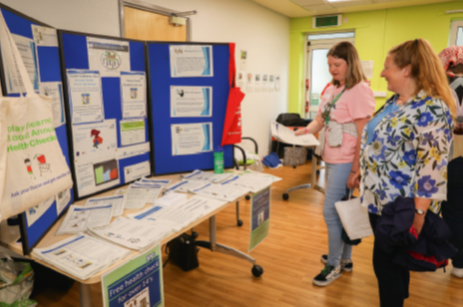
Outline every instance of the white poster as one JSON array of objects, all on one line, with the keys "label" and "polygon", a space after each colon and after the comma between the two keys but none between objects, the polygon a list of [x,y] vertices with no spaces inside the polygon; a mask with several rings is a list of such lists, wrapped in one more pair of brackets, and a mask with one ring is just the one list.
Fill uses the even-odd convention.
[{"label": "white poster", "polygon": [[119,77],[121,71],[131,71],[130,60],[129,42],[123,41],[99,38],[94,38],[88,37],[87,41],[89,64],[89,69],[100,71],[102,77]]},{"label": "white poster", "polygon": [[151,143],[147,142],[146,143],[123,147],[118,148],[117,153],[117,159],[119,160],[132,157],[135,156],[141,155],[149,152],[150,150],[150,144]]},{"label": "white poster", "polygon": [[36,46],[57,47],[58,47],[57,30],[52,28],[41,26],[35,25],[31,25],[34,39]]},{"label": "white poster", "polygon": [[269,91],[274,91],[275,87],[275,84],[274,75],[269,75],[269,86],[268,84]]},{"label": "white poster", "polygon": [[115,157],[117,149],[117,142],[116,119],[110,119],[101,123],[74,125],[72,129],[73,133],[73,140],[74,158],[76,163],[88,161],[93,161],[96,159],[102,159],[106,157]]},{"label": "white poster", "polygon": [[240,87],[242,91],[245,90],[244,88],[246,72],[242,72],[244,71],[240,72],[239,72],[237,76],[237,80],[236,83],[237,87]]},{"label": "white poster", "polygon": [[186,155],[212,151],[213,146],[212,135],[212,122],[208,123],[182,124],[175,124],[171,125],[172,141],[172,156],[181,155]]},{"label": "white poster", "polygon": [[276,91],[280,91],[280,77],[278,74],[275,78],[275,89]]},{"label": "white poster", "polygon": [[263,91],[268,91],[268,75],[266,74],[264,74],[262,78],[262,87]]},{"label": "white poster", "polygon": [[373,73],[374,61],[370,60],[368,61],[361,61],[362,65],[362,68],[366,78],[370,80],[373,78]]},{"label": "white poster", "polygon": [[71,196],[69,188],[58,193],[55,197],[57,213],[58,217],[59,216],[71,199]]},{"label": "white poster", "polygon": [[53,123],[55,128],[59,127],[66,123],[64,111],[63,93],[62,86],[61,82],[45,82],[40,84],[40,94],[52,98],[52,107]]},{"label": "white poster", "polygon": [[136,180],[145,176],[150,176],[151,173],[150,168],[150,163],[149,161],[146,161],[139,163],[125,167],[124,168],[125,183]]},{"label": "white poster", "polygon": [[54,201],[54,197],[51,197],[45,201],[33,207],[32,207],[25,211],[26,214],[27,226],[30,227],[50,208]]},{"label": "white poster", "polygon": [[212,87],[190,86],[171,86],[170,96],[171,108],[171,117],[212,117]]},{"label": "white poster", "polygon": [[80,162],[75,164],[76,177],[78,193],[78,197],[82,197],[103,190],[107,189],[120,184],[119,167],[118,162],[115,157],[95,162]]},{"label": "white poster", "polygon": [[246,65],[247,59],[247,50],[241,50],[240,53],[240,69],[242,70],[246,70],[247,64]]},{"label": "white poster", "polygon": [[[39,91],[39,78],[35,45],[33,40],[23,36],[12,34],[13,39],[15,42],[21,57],[29,76],[30,82],[32,83],[34,90]],[[5,57],[6,52],[11,52],[9,43],[2,43],[1,48],[2,49],[3,63],[7,63],[5,71],[7,94],[19,93],[20,91],[24,92],[25,91],[19,71],[17,67],[16,63],[11,63],[11,61]],[[7,47],[9,51],[5,51]]]},{"label": "white poster", "polygon": [[123,118],[127,118],[146,117],[147,113],[146,108],[147,103],[146,98],[146,78],[144,72],[121,72],[120,78],[121,82],[122,106],[122,114]]},{"label": "white poster", "polygon": [[73,125],[77,124],[93,122],[100,122],[104,120],[104,111],[102,95],[101,77],[99,71],[77,70],[67,70],[69,94],[71,105],[71,116]]},{"label": "white poster", "polygon": [[255,85],[254,87],[256,92],[260,92],[262,90],[261,75],[259,74],[255,74]]},{"label": "white poster", "polygon": [[253,76],[252,73],[247,73],[246,78],[246,92],[250,93],[253,92],[254,88],[252,80],[253,80]]},{"label": "white poster", "polygon": [[134,144],[145,143],[146,141],[145,120],[143,117],[142,119],[124,120],[120,120],[120,126],[121,146],[133,145]]},{"label": "white poster", "polygon": [[213,65],[212,46],[174,45],[169,46],[170,56],[171,77],[213,77]]}]

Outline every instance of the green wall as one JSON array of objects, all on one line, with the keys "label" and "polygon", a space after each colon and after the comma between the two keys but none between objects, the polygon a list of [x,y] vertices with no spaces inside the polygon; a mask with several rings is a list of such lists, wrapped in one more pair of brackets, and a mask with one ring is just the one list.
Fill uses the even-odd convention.
[{"label": "green wall", "polygon": [[[305,50],[305,34],[312,32],[335,32],[341,30],[355,30],[355,44],[361,60],[374,60],[374,74],[371,84],[372,91],[387,91],[387,82],[379,76],[383,67],[383,63],[387,53],[391,48],[407,40],[418,38],[429,40],[437,54],[448,45],[450,25],[451,21],[463,19],[463,13],[444,14],[448,10],[463,10],[463,2],[448,2],[437,4],[391,9],[342,14],[343,18],[348,18],[348,22],[339,27],[322,30],[318,29],[312,29],[312,17],[291,19],[290,48],[289,100],[288,112],[301,113],[303,109]],[[380,107],[385,102],[385,98],[376,98],[376,108]]]}]

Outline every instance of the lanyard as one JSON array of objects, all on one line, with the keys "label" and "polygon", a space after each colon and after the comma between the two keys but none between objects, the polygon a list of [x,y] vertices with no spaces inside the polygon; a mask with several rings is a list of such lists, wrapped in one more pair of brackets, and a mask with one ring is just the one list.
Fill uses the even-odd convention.
[{"label": "lanyard", "polygon": [[321,115],[321,116],[325,121],[325,123],[327,126],[330,120],[330,114],[331,110],[334,106],[334,105],[339,99],[346,89],[347,85],[346,85],[342,91],[330,102],[327,105],[324,111]]}]

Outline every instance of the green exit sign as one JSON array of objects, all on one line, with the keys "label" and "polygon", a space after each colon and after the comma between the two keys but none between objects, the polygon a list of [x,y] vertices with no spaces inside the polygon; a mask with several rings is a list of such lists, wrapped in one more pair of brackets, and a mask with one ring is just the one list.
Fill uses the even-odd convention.
[{"label": "green exit sign", "polygon": [[314,17],[313,20],[313,28],[333,27],[342,25],[341,24],[341,15],[331,15],[333,16],[328,16]]}]

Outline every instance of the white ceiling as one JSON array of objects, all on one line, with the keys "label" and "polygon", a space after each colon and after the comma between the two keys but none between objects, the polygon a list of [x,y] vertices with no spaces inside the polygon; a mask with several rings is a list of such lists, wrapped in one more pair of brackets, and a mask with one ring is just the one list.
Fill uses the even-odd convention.
[{"label": "white ceiling", "polygon": [[447,2],[462,2],[462,10],[463,8],[463,1],[459,0],[336,0],[334,3],[327,0],[251,0],[268,8],[291,18],[304,17],[329,14],[338,13],[343,13],[374,10],[392,8]]}]

